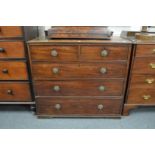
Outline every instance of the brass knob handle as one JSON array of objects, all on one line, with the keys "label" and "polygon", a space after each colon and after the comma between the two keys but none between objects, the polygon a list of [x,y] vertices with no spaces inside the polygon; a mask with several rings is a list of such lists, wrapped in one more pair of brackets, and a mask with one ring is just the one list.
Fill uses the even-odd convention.
[{"label": "brass knob handle", "polygon": [[155,53],[155,49],[153,49],[152,51],[153,55]]},{"label": "brass knob handle", "polygon": [[101,110],[105,107],[101,104],[97,105],[98,110]]},{"label": "brass knob handle", "polygon": [[8,69],[3,69],[2,72],[6,74],[8,73]]},{"label": "brass knob handle", "polygon": [[53,87],[53,90],[56,92],[60,91],[60,86],[57,85]]},{"label": "brass knob handle", "polygon": [[154,78],[150,78],[152,79],[147,79],[145,80],[148,84],[152,84],[155,80]]},{"label": "brass knob handle", "polygon": [[98,87],[99,91],[105,91],[105,86],[102,86],[102,85]]},{"label": "brass knob handle", "polygon": [[54,106],[56,110],[60,110],[61,109],[61,105],[59,104],[55,104],[55,106]]},{"label": "brass knob handle", "polygon": [[53,49],[51,52],[51,56],[56,57],[58,56],[58,52],[57,51]]},{"label": "brass knob handle", "polygon": [[108,56],[108,51],[106,50],[102,50],[104,51],[100,51],[102,52],[100,53],[102,57],[104,57]]},{"label": "brass knob handle", "polygon": [[151,95],[143,95],[143,99],[146,100],[150,99],[151,97]]},{"label": "brass knob handle", "polygon": [[5,50],[4,48],[0,48],[0,50],[1,53],[6,51]]},{"label": "brass knob handle", "polygon": [[151,68],[154,69],[155,69],[155,64],[154,63],[150,63]]},{"label": "brass knob handle", "polygon": [[54,74],[58,74],[59,72],[59,68],[55,67],[52,69],[52,70]]},{"label": "brass knob handle", "polygon": [[7,89],[7,94],[12,95],[13,95],[13,92],[10,88],[8,91]]},{"label": "brass knob handle", "polygon": [[100,73],[105,74],[107,71],[107,69],[103,67],[100,69]]}]

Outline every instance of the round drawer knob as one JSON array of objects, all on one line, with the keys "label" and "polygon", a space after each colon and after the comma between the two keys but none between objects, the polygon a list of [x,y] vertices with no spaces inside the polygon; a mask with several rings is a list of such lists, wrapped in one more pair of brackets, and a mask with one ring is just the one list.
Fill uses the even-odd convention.
[{"label": "round drawer knob", "polygon": [[4,48],[0,48],[0,52],[5,52]]},{"label": "round drawer knob", "polygon": [[53,90],[56,92],[60,91],[60,86],[57,85],[53,87]]},{"label": "round drawer knob", "polygon": [[2,72],[6,74],[8,73],[8,69],[3,69]]},{"label": "round drawer knob", "polygon": [[13,92],[10,88],[8,91],[7,89],[7,94],[12,95],[13,95]]},{"label": "round drawer knob", "polygon": [[55,104],[55,106],[54,106],[56,110],[60,110],[61,109],[61,105],[59,104]]},{"label": "round drawer knob", "polygon": [[51,52],[51,56],[56,57],[58,56],[58,52],[56,50],[52,50]]},{"label": "round drawer knob", "polygon": [[97,106],[98,110],[101,110],[105,107],[101,104],[100,104]]},{"label": "round drawer knob", "polygon": [[98,90],[99,88],[99,91],[105,91],[105,86],[99,86]]},{"label": "round drawer knob", "polygon": [[52,70],[54,74],[58,74],[59,72],[59,68],[56,67],[52,69]]},{"label": "round drawer knob", "polygon": [[108,51],[106,50],[102,50],[104,51],[100,51],[102,52],[100,53],[102,57],[104,57],[108,56]]},{"label": "round drawer knob", "polygon": [[103,67],[100,69],[100,73],[105,74],[107,71],[107,69]]}]

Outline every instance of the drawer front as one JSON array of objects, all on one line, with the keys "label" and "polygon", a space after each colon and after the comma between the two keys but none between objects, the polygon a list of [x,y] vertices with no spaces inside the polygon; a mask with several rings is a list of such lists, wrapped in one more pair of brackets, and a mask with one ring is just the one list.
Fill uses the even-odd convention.
[{"label": "drawer front", "polygon": [[35,88],[36,96],[121,96],[123,92],[123,86],[124,80],[119,79],[114,80],[110,80],[104,79],[106,80],[90,80],[84,81],[86,80],[70,81],[39,81],[35,82],[34,86]]},{"label": "drawer front", "polygon": [[149,74],[153,74],[154,76],[155,72],[155,59],[150,57],[151,58],[135,58],[135,60],[133,68],[133,74],[147,74],[145,75]]},{"label": "drawer front", "polygon": [[128,104],[154,104],[155,106],[155,87],[153,86],[147,86],[144,84],[145,85],[140,85],[138,84],[134,86],[131,86],[128,97]]},{"label": "drawer front", "polygon": [[21,41],[4,42],[2,42],[4,41],[0,42],[0,58],[25,58],[25,56],[24,43]]},{"label": "drawer front", "polygon": [[122,103],[121,99],[108,99],[86,98],[87,99],[81,98],[82,99],[72,98],[36,98],[36,101],[37,115],[44,116],[67,116],[76,116],[80,115],[87,116],[96,115],[94,116],[111,115],[120,115],[121,111],[121,103]]},{"label": "drawer front", "polygon": [[155,45],[137,45],[136,53],[136,57],[150,56],[153,57],[151,56],[155,56]]},{"label": "drawer front", "polygon": [[138,84],[139,85],[145,85],[147,88],[147,86],[151,86],[155,87],[155,75],[143,75],[145,76],[141,75],[132,75],[131,82],[131,86],[136,87],[134,86]]},{"label": "drawer front", "polygon": [[26,62],[18,61],[0,61],[0,80],[28,80],[28,78],[27,67]]},{"label": "drawer front", "polygon": [[31,101],[31,95],[29,83],[19,82],[0,82],[0,101],[6,101],[4,102],[13,101]]},{"label": "drawer front", "polygon": [[12,37],[19,37],[23,36],[22,27],[18,26],[0,26],[0,38],[1,38],[5,37],[3,38]]},{"label": "drawer front", "polygon": [[98,61],[113,60],[126,60],[128,59],[129,51],[129,47],[127,46],[81,46],[80,60],[81,58],[81,60],[96,61],[94,60]]},{"label": "drawer front", "polygon": [[114,63],[90,63],[72,64],[57,64],[43,63],[36,63],[32,64],[33,78],[36,80],[55,79],[60,79],[71,78],[69,79],[76,78],[111,78],[120,78],[125,77],[126,73],[126,68],[127,64],[123,62],[121,63],[116,63],[112,62]]},{"label": "drawer front", "polygon": [[59,45],[61,46],[30,46],[31,57],[32,61],[77,61],[78,59],[78,46],[63,46]]}]

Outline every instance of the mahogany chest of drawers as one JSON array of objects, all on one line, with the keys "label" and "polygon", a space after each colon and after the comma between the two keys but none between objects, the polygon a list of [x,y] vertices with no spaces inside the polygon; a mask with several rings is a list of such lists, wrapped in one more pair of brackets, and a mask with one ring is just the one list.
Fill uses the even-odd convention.
[{"label": "mahogany chest of drawers", "polygon": [[28,42],[30,59],[31,63],[32,77],[33,81],[36,104],[36,112],[38,116],[67,117],[82,116],[120,116],[122,112],[128,74],[128,70],[130,62],[131,48],[131,44],[129,41],[118,38],[114,38],[110,41],[102,40],[46,40],[36,39]]},{"label": "mahogany chest of drawers", "polygon": [[133,109],[142,106],[147,106],[145,107],[151,106],[155,106],[155,43],[151,42],[152,41],[147,42],[141,41],[138,41],[134,42],[134,47],[132,59],[130,74],[129,79],[129,85],[128,87],[127,96],[124,107],[124,115],[128,115],[128,112]]},{"label": "mahogany chest of drawers", "polygon": [[0,104],[31,104],[31,101],[34,101],[31,82],[30,78],[30,74],[29,63],[28,54],[26,46],[26,41],[35,37],[37,37],[38,32],[37,27],[31,27],[11,26],[0,26]]}]

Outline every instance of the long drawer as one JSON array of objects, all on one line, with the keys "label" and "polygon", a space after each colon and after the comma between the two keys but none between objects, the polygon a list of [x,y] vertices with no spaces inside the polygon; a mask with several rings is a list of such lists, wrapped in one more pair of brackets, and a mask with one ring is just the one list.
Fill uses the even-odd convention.
[{"label": "long drawer", "polygon": [[34,84],[34,85],[36,96],[121,96],[123,93],[124,84],[124,80],[122,79],[114,79],[108,80],[110,79],[106,79],[102,80],[86,80],[68,81],[43,81],[45,82],[40,81],[36,81]]},{"label": "long drawer", "polygon": [[25,58],[24,42],[22,41],[1,41],[0,44],[0,58]]},{"label": "long drawer", "polygon": [[37,111],[36,109],[37,115],[44,116],[57,116],[55,117],[64,116],[93,116],[91,115],[100,116],[104,116],[104,115],[108,116],[115,115],[119,115],[121,114],[122,100],[121,98],[109,98],[105,99],[99,98],[67,98],[61,97],[63,98],[53,97],[54,98],[50,97],[51,98],[45,97],[47,98],[36,98],[36,105]]},{"label": "long drawer", "polygon": [[71,78],[69,79],[76,78],[124,78],[126,75],[127,70],[126,72],[127,63],[123,61],[123,62],[116,63],[118,62],[113,62],[95,63],[82,63],[78,64],[70,63],[63,63],[59,64],[55,63],[34,63],[32,64],[32,68],[33,76],[34,80],[38,80],[55,79],[60,79]]},{"label": "long drawer", "polygon": [[23,35],[22,29],[21,26],[0,26],[0,38],[4,38],[17,37],[22,37]]},{"label": "long drawer", "polygon": [[1,101],[5,102],[4,101],[8,102],[9,101],[31,101],[31,94],[30,87],[28,82],[0,82],[0,101],[3,102]]},{"label": "long drawer", "polygon": [[0,61],[0,80],[28,80],[28,78],[27,67],[26,62],[22,61]]}]

